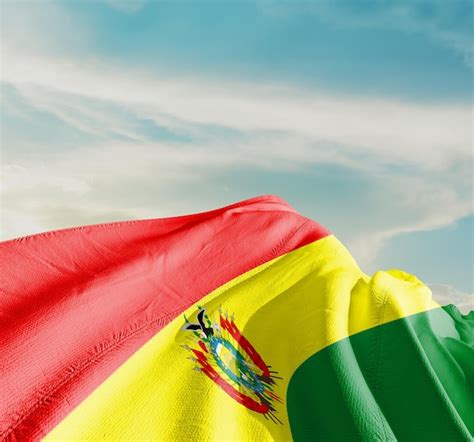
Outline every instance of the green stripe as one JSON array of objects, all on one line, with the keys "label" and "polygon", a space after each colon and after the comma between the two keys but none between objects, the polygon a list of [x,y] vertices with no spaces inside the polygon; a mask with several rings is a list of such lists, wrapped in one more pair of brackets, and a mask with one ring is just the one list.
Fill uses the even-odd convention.
[{"label": "green stripe", "polygon": [[287,400],[288,412],[292,433],[295,440],[460,440],[472,440],[474,432],[474,312],[467,316],[462,316],[455,307],[449,306],[394,321],[352,336],[328,347],[309,358],[298,369],[290,381]]}]

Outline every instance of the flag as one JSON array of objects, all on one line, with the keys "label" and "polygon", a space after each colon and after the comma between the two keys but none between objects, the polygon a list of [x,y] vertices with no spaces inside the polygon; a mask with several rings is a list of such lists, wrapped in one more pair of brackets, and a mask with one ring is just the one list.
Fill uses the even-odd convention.
[{"label": "flag", "polygon": [[454,306],[440,306],[433,300],[429,289],[415,277],[398,270],[376,272],[371,278],[362,272],[346,248],[326,228],[300,215],[282,199],[266,195],[209,212],[172,218],[104,224],[51,232],[4,242],[0,244],[1,281],[0,318],[0,435],[6,440],[267,440],[471,440],[474,433],[474,314],[463,316]]}]

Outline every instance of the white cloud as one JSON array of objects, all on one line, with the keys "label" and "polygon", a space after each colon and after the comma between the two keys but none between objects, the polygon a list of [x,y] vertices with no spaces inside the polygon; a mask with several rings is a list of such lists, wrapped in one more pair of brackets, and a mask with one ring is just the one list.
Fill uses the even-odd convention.
[{"label": "white cloud", "polygon": [[[2,1],[0,14],[1,44],[2,50],[7,47],[11,50],[28,56],[34,54],[56,54],[60,52],[67,54],[75,53],[77,49],[90,47],[92,41],[95,36],[90,27],[86,27],[83,17],[77,14],[68,13],[65,7],[66,2],[35,0],[23,1]],[[4,65],[5,61],[0,56],[0,60]]]},{"label": "white cloud", "polygon": [[136,141],[145,141],[146,137],[134,128],[133,123],[129,121],[126,114],[115,112],[116,108],[108,106],[99,100],[95,99],[85,100],[83,96],[79,96],[72,93],[58,93],[54,88],[45,88],[29,84],[24,84],[15,89],[31,107],[37,110],[46,112],[51,114],[70,126],[86,133],[100,138],[111,134]]},{"label": "white cloud", "polygon": [[457,306],[460,311],[464,314],[474,311],[474,294],[462,292],[453,287],[449,285],[443,284],[427,284],[432,291],[433,299],[441,305],[453,304]]},{"label": "white cloud", "polygon": [[[371,250],[365,258],[367,262],[385,240],[398,233],[447,225],[472,210],[469,189],[472,178],[467,160],[471,159],[472,136],[471,130],[472,114],[470,106],[449,104],[444,105],[401,102],[385,99],[366,99],[358,97],[342,97],[272,85],[228,83],[195,78],[183,78],[159,76],[131,70],[124,67],[41,57],[23,57],[6,50],[2,81],[13,86],[31,107],[51,114],[73,127],[96,137],[96,146],[81,146],[76,150],[53,159],[54,170],[67,171],[67,177],[87,168],[87,176],[105,176],[123,181],[127,174],[119,165],[123,157],[125,166],[132,165],[140,158],[134,172],[145,163],[142,181],[146,181],[148,166],[159,170],[159,179],[190,174],[198,167],[208,174],[220,169],[242,166],[270,169],[294,169],[316,164],[335,164],[366,172],[379,186],[388,181],[400,213],[371,232],[356,230],[351,241],[355,250]],[[152,121],[179,134],[187,134],[193,138],[193,144],[173,143],[166,145],[146,133],[133,120]],[[368,241],[374,245],[370,248],[358,245]],[[402,176],[390,169],[403,168]],[[135,144],[123,144],[123,138]],[[81,157],[88,158],[85,165]]]},{"label": "white cloud", "polygon": [[[424,104],[360,98],[330,96],[320,93],[267,85],[245,85],[208,81],[197,78],[172,78],[131,71],[122,66],[78,63],[44,58],[23,57],[5,51],[3,77],[5,82],[12,84],[36,106],[46,106],[67,120],[64,109],[72,107],[70,94],[100,101],[108,101],[120,105],[141,117],[145,117],[178,130],[186,126],[190,131],[201,125],[214,125],[241,131],[274,131],[294,133],[326,145],[343,146],[359,155],[369,155],[378,163],[414,164],[423,168],[443,165],[449,159],[470,154],[472,115],[470,106]],[[31,85],[41,86],[33,94]],[[79,124],[83,124],[84,116],[78,115]],[[65,94],[61,104],[59,92]]]}]

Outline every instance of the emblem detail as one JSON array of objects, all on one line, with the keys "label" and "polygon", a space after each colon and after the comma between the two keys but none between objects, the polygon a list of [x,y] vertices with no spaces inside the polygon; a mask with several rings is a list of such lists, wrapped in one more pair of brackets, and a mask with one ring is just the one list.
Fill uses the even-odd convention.
[{"label": "emblem detail", "polygon": [[243,335],[235,324],[233,316],[224,315],[219,308],[218,322],[213,322],[203,307],[198,306],[198,311],[196,316],[197,322],[191,322],[185,317],[184,331],[192,332],[191,339],[194,345],[183,345],[184,349],[191,352],[190,359],[196,364],[194,370],[204,373],[208,377],[235,400],[249,409],[262,414],[274,422],[282,423],[275,414],[274,402],[282,402],[280,398],[274,393],[275,379],[281,379],[264,361],[260,355]]}]

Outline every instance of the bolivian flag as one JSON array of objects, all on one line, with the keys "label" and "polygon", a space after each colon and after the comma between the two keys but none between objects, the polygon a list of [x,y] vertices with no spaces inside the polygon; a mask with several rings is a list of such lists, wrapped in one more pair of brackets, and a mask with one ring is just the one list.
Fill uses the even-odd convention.
[{"label": "bolivian flag", "polygon": [[260,197],[210,212],[174,218],[108,224],[58,231],[5,242],[0,245],[1,278],[0,307],[0,437],[6,440],[154,440],[165,441],[232,440],[239,441],[292,440],[471,440],[474,433],[474,315],[462,316],[453,306],[441,307],[432,300],[430,290],[416,278],[400,271],[377,272],[372,278],[364,274],[341,243],[323,227],[303,217],[277,197]]}]

